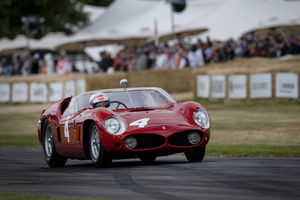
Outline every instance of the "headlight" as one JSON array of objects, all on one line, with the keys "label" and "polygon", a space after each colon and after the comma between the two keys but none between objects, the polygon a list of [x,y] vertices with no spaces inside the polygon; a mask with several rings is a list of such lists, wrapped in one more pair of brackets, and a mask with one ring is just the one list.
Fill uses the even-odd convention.
[{"label": "headlight", "polygon": [[200,126],[206,129],[210,127],[210,122],[208,114],[205,110],[201,110],[200,109],[196,110],[193,114],[193,118],[196,123]]},{"label": "headlight", "polygon": [[124,133],[125,129],[125,127],[124,123],[121,119],[114,117],[108,117],[104,122],[104,127],[108,133],[115,135],[119,135],[123,133]]}]

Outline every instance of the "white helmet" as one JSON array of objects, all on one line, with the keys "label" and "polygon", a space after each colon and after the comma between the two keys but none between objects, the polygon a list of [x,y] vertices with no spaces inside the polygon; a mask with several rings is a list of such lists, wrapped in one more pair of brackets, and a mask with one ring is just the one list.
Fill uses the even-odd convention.
[{"label": "white helmet", "polygon": [[89,103],[92,108],[100,107],[101,106],[108,105],[107,103],[109,102],[109,98],[108,95],[100,92],[99,92],[97,93],[96,93],[92,95],[91,96],[89,100]]}]

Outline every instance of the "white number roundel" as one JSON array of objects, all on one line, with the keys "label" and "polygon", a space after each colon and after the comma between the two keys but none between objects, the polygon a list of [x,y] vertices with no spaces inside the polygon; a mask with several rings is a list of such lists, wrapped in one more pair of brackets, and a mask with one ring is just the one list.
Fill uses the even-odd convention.
[{"label": "white number roundel", "polygon": [[146,126],[148,121],[149,121],[150,118],[143,118],[138,120],[137,120],[129,124],[129,126],[137,126],[141,128],[145,127]]}]

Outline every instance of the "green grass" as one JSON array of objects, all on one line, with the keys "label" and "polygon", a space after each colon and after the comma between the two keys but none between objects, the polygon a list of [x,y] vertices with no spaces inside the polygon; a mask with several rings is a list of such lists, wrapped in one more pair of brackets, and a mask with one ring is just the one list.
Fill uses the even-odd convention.
[{"label": "green grass", "polygon": [[0,200],[107,200],[103,198],[92,198],[94,199],[79,198],[61,197],[52,197],[43,195],[25,194],[0,194]]},{"label": "green grass", "polygon": [[288,157],[300,156],[300,145],[280,145],[258,144],[226,144],[222,145],[218,144],[208,144],[207,147],[206,155],[209,156],[213,156],[228,157],[226,156],[235,157],[283,157],[290,156]]},{"label": "green grass", "polygon": [[1,113],[0,116],[0,135],[17,135],[32,134],[37,133],[37,129],[36,126],[39,119],[41,113],[39,112],[27,112],[23,113]]},{"label": "green grass", "polygon": [[34,136],[34,134],[27,135],[29,134],[23,135],[0,135],[0,146],[10,147],[19,148],[37,148],[41,146],[38,139],[37,132]]},{"label": "green grass", "polygon": [[[285,100],[281,101],[273,100],[239,100],[233,101],[219,100],[195,99],[193,100],[199,102],[206,107],[210,115],[211,121],[211,136],[210,141],[207,147],[207,155],[216,156],[300,156],[300,100]],[[40,148],[37,134],[36,123],[39,118],[41,108],[28,109],[27,105],[21,105],[13,106],[8,104],[6,108],[3,104],[0,109],[9,108],[7,112],[2,109],[0,113],[0,147],[35,148]]]}]

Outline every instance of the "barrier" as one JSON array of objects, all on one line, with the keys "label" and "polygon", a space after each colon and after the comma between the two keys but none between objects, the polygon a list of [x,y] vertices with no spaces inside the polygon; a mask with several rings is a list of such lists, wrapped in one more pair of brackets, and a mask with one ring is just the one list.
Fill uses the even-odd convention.
[{"label": "barrier", "polygon": [[298,94],[299,89],[298,88],[298,75],[294,73],[277,73],[276,76],[276,98],[290,98],[297,99],[299,95]]},{"label": "barrier", "polygon": [[38,76],[34,77],[14,77],[10,78],[0,79],[0,103],[10,103],[8,102],[17,103],[39,103],[54,102],[66,97],[73,95],[81,94],[86,91],[86,81],[83,76],[57,77],[43,77]]},{"label": "barrier", "polygon": [[251,74],[250,79],[250,98],[254,99],[261,98],[272,98],[272,78],[271,73],[264,73],[262,74]]},{"label": "barrier", "polygon": [[86,83],[84,79],[79,79],[81,80],[77,80],[76,83],[77,90],[77,94],[81,94],[85,92],[86,90]]},{"label": "barrier", "polygon": [[0,102],[5,103],[9,102],[10,98],[10,85],[8,84],[3,83],[5,84],[0,84]]},{"label": "barrier", "polygon": [[43,103],[47,102],[47,98],[48,90],[47,85],[44,83],[31,83],[30,86],[30,102],[37,103]]},{"label": "barrier", "polygon": [[208,75],[198,75],[197,78],[197,96],[200,97],[205,98],[209,98],[210,94],[210,76]]},{"label": "barrier", "polygon": [[23,102],[27,102],[28,100],[28,87],[27,83],[23,82],[19,82],[21,83],[13,83],[12,88],[12,102],[16,103]]},{"label": "barrier", "polygon": [[214,98],[225,98],[226,96],[226,80],[225,75],[212,75],[211,78],[212,85],[211,90],[211,97]]},{"label": "barrier", "polygon": [[76,95],[75,90],[75,82],[71,80],[70,81],[66,81],[64,87],[65,87],[65,91],[64,95],[65,93],[64,97],[66,97],[64,98]]},{"label": "barrier", "polygon": [[61,82],[54,82],[49,84],[49,102],[54,102],[59,100],[62,99],[63,95],[63,83]]},{"label": "barrier", "polygon": [[247,98],[247,76],[245,75],[230,75],[228,81],[228,95],[230,99],[243,99]]},{"label": "barrier", "polygon": [[[234,75],[228,75],[228,95],[226,95],[226,75],[197,75],[197,97],[205,98],[236,99],[248,99],[246,98],[255,99],[271,98],[275,96],[271,91],[276,91],[275,98],[280,98],[299,99],[299,84],[298,74],[294,73],[275,73],[269,73],[251,74],[248,76],[246,74]],[[212,86],[209,92],[209,84],[211,82]],[[276,77],[276,80],[272,80],[272,77]],[[249,79],[247,85],[247,76]]]},{"label": "barrier", "polygon": [[[257,58],[245,59],[238,59],[232,62],[211,64],[200,68],[195,68],[156,70],[147,70],[127,73],[119,72],[112,74],[77,75],[65,77],[52,77],[40,76],[0,78],[0,102],[54,102],[68,96],[80,94],[86,91],[113,88],[120,88],[119,81],[124,78],[128,79],[128,87],[160,87],[172,94],[182,93],[187,94],[194,93],[194,97],[209,98],[232,99],[276,98],[286,98],[299,99],[299,81],[300,67],[299,69],[300,56],[296,56],[292,59],[286,60]],[[42,93],[33,88],[38,86],[44,88]],[[36,97],[40,92],[42,96]]]}]

